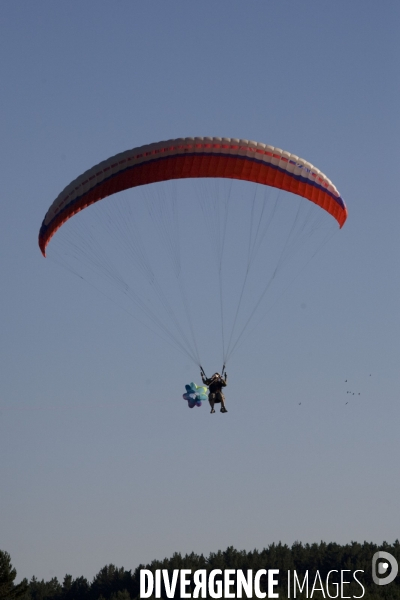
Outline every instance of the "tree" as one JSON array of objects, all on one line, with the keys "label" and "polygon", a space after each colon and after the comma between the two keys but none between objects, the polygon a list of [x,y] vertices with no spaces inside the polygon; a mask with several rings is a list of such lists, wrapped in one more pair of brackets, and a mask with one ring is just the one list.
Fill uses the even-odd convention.
[{"label": "tree", "polygon": [[27,590],[27,583],[24,579],[20,584],[16,585],[13,583],[17,574],[16,569],[12,567],[10,555],[6,552],[0,550],[0,600],[12,600],[23,597]]}]

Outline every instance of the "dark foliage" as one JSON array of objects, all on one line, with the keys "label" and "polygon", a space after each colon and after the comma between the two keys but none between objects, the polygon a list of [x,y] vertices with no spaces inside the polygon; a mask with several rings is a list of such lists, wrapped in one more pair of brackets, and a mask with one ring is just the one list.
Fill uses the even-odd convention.
[{"label": "dark foliage", "polygon": [[12,566],[10,555],[6,552],[0,550],[0,600],[12,600],[20,598],[24,596],[27,589],[27,581],[25,580],[16,586],[14,582],[17,572]]},{"label": "dark foliage", "polygon": [[[279,598],[285,600],[287,596],[287,573],[295,571],[302,581],[308,570],[311,582],[309,592],[310,596],[314,575],[318,571],[323,583],[331,570],[348,570],[350,579],[352,573],[358,570],[364,571],[358,576],[365,589],[364,600],[400,600],[400,575],[388,586],[378,586],[373,583],[371,566],[372,556],[377,550],[384,550],[392,554],[400,564],[400,544],[398,540],[393,545],[384,543],[380,546],[365,542],[361,544],[354,542],[343,546],[335,543],[305,544],[297,542],[290,547],[280,543],[271,545],[261,551],[255,550],[251,552],[238,551],[231,547],[208,556],[194,554],[184,555],[175,553],[171,558],[153,562],[147,565],[139,565],[134,572],[108,565],[101,569],[90,584],[83,576],[74,580],[70,575],[66,575],[62,585],[54,578],[47,583],[33,578],[29,585],[23,600],[128,600],[138,598],[140,589],[140,570],[144,568],[154,571],[158,569],[167,569],[171,577],[174,569],[205,569],[209,572],[214,569],[240,569],[245,572],[250,568],[253,572],[263,569],[279,569]],[[361,586],[353,581],[346,588],[346,596],[361,596],[362,592]],[[315,591],[312,597],[316,599],[324,597],[322,591]],[[0,600],[10,600],[17,595],[0,595]],[[180,598],[179,583],[175,595],[176,600]],[[307,595],[297,592],[297,598],[304,599]],[[261,586],[266,591],[266,582],[261,578]],[[330,582],[335,583],[335,576],[331,574]],[[165,591],[162,587],[162,596],[166,598]],[[16,591],[16,587],[10,587]]]}]

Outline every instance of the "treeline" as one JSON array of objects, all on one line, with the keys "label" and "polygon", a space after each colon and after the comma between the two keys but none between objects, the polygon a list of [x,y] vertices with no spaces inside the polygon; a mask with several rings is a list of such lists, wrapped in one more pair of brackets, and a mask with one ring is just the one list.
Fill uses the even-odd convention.
[{"label": "treeline", "polygon": [[[133,571],[111,565],[103,567],[91,582],[82,576],[75,579],[66,574],[61,584],[56,577],[49,581],[39,580],[34,577],[29,582],[25,580],[18,585],[14,584],[16,573],[8,553],[0,551],[0,600],[133,600],[139,598],[140,586],[140,569],[150,569],[153,573],[158,569],[167,569],[171,580],[174,569],[189,569],[193,572],[200,569],[205,569],[209,572],[215,569],[228,569],[241,570],[246,573],[249,568],[254,573],[262,569],[279,569],[279,598],[288,599],[287,573],[295,571],[302,581],[308,571],[310,575],[310,588],[307,594],[297,592],[297,598],[316,598],[343,597],[362,597],[367,600],[400,600],[400,574],[391,584],[379,586],[372,582],[372,557],[379,549],[393,554],[400,566],[400,543],[397,539],[393,545],[384,543],[380,546],[368,542],[343,545],[333,543],[307,544],[296,542],[290,547],[280,543],[271,545],[261,551],[255,550],[251,552],[239,551],[230,546],[227,550],[211,554],[207,557],[193,553],[183,556],[178,553],[161,561],[156,560],[146,565],[140,565]],[[340,581],[340,571],[354,572],[361,569],[358,577],[365,591],[354,581],[345,587],[346,591],[342,597],[339,586],[316,591],[310,596],[312,581],[317,570],[322,582],[326,582],[329,571],[339,571],[339,575],[336,581]],[[260,586],[262,591],[267,591],[267,581],[262,577]],[[180,588],[177,584],[174,599],[180,599]],[[334,583],[336,578],[331,575],[330,582]],[[164,587],[161,594],[166,598]]]}]

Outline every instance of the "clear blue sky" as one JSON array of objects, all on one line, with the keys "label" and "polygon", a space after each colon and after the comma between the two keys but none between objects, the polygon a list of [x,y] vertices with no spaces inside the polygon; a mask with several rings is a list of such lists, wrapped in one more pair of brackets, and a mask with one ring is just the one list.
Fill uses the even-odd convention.
[{"label": "clear blue sky", "polygon": [[[399,50],[400,3],[388,1],[240,1],[56,2],[3,1],[0,24],[1,65],[0,139],[2,180],[0,234],[1,271],[0,452],[0,548],[9,552],[20,577],[85,576],[90,578],[108,562],[127,568],[177,552],[211,552],[231,545],[247,551],[273,542],[356,541],[392,542],[398,537],[400,482],[398,475],[400,405],[399,166],[400,103]],[[158,140],[193,135],[216,135],[256,140],[294,152],[317,166],[333,180],[348,204],[349,220],[321,251],[260,326],[251,344],[236,353],[229,368],[228,415],[210,415],[207,406],[189,411],[181,398],[184,383],[198,379],[198,371],[183,355],[163,343],[104,298],[39,253],[37,236],[45,211],[64,186],[86,169],[116,152]],[[347,403],[345,379],[359,395]]]}]

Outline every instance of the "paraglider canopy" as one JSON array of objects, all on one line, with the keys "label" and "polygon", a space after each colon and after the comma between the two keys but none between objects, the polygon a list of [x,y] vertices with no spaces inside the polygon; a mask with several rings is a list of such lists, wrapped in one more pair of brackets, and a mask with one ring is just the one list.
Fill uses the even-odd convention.
[{"label": "paraglider canopy", "polygon": [[337,189],[327,177],[311,164],[295,155],[275,147],[252,141],[229,138],[207,137],[175,139],[139,147],[116,155],[100,163],[84,173],[65,188],[50,207],[43,221],[39,235],[39,246],[44,256],[50,239],[63,223],[75,214],[91,204],[120,191],[142,185],[174,179],[207,177],[212,178],[226,178],[246,180],[282,189],[304,197],[318,205],[332,215],[342,227],[347,217],[347,209]]},{"label": "paraglider canopy", "polygon": [[[58,196],[47,211],[39,232],[39,245],[44,257],[54,233],[61,228],[61,232],[50,246],[61,264],[110,298],[116,300],[128,312],[145,316],[145,325],[186,354],[198,366],[203,365],[201,347],[219,348],[218,331],[223,360],[214,356],[209,360],[223,365],[222,378],[227,362],[267,303],[272,306],[276,299],[272,295],[287,273],[290,284],[304,266],[300,250],[311,251],[305,262],[316,253],[316,235],[325,235],[325,221],[336,231],[336,221],[341,228],[347,219],[347,209],[336,187],[320,170],[298,156],[269,145],[252,141],[217,137],[190,137],[159,142],[135,148],[116,155],[91,168],[69,184]],[[82,210],[80,217],[67,222]],[[109,196],[109,202],[97,202]]]}]

